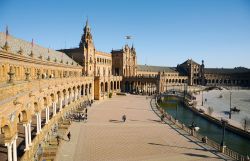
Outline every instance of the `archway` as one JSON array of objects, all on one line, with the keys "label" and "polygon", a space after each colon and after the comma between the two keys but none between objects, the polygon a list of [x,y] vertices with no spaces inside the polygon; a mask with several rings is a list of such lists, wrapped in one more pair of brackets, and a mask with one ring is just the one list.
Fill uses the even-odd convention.
[{"label": "archway", "polygon": [[108,84],[109,83],[105,82],[105,92],[108,92]]}]

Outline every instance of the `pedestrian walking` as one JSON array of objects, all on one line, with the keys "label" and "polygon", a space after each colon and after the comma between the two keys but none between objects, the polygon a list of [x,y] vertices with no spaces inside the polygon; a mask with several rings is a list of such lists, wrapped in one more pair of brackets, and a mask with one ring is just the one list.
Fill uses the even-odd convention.
[{"label": "pedestrian walking", "polygon": [[59,145],[60,140],[58,139],[60,139],[59,135],[56,136],[57,142],[58,147]]},{"label": "pedestrian walking", "polygon": [[161,122],[165,121],[164,120],[164,114],[162,114],[161,117]]},{"label": "pedestrian walking", "polygon": [[87,112],[85,115],[85,119],[87,122],[88,117]]},{"label": "pedestrian walking", "polygon": [[67,135],[69,142],[71,138],[71,133],[69,131]]},{"label": "pedestrian walking", "polygon": [[126,120],[126,116],[125,113],[122,117],[123,122],[127,121]]}]

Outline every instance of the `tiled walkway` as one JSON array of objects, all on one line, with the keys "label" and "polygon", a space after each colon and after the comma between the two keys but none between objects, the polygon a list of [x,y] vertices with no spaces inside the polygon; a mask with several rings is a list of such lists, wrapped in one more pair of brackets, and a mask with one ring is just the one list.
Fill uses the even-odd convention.
[{"label": "tiled walkway", "polygon": [[[72,138],[71,141],[63,141],[59,149],[56,160],[61,161],[130,161],[158,161],[173,160],[175,161],[184,160],[194,161],[198,160],[202,161],[207,160],[223,160],[216,155],[208,151],[191,141],[182,136],[170,127],[168,125],[160,123],[159,119],[151,109],[149,101],[151,101],[144,96],[139,96],[130,95],[126,96],[117,96],[106,101],[99,102],[91,107],[88,112],[89,119],[87,123],[80,122],[74,122],[70,128]],[[127,119],[125,123],[121,122],[121,116],[126,113]]]}]

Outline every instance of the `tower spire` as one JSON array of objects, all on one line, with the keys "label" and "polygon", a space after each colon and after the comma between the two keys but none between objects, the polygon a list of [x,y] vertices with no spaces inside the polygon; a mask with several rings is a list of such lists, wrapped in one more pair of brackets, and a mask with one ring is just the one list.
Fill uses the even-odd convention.
[{"label": "tower spire", "polygon": [[91,30],[89,24],[88,18],[87,16],[86,24],[83,30],[84,33],[83,34],[80,42],[79,47],[82,47],[88,43],[86,42],[91,42],[92,43],[93,42],[92,37]]},{"label": "tower spire", "polygon": [[86,26],[87,28],[88,25],[88,17],[87,15]]},{"label": "tower spire", "polygon": [[132,46],[131,49],[134,49],[134,44],[132,42]]}]

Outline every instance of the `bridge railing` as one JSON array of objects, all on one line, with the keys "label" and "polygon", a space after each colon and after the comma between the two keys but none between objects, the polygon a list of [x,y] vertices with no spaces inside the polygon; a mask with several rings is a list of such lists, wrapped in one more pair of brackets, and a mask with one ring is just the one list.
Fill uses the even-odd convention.
[{"label": "bridge railing", "polygon": [[166,119],[168,119],[163,121],[165,121],[167,124],[167,121],[168,120],[169,121],[192,136],[206,144],[222,153],[238,161],[249,161],[249,159],[247,157],[236,152],[227,147],[226,146],[222,152],[221,147],[217,142],[216,142],[210,139],[191,129],[184,124],[178,120],[177,120],[171,116],[171,115],[166,112],[158,105],[157,101],[157,97],[156,96],[153,103],[156,107],[157,111],[154,109],[153,109],[152,104],[153,98],[151,101],[151,106],[152,108],[159,117],[160,116],[164,114],[164,119]]},{"label": "bridge railing", "polygon": [[162,95],[175,95],[181,97],[182,97],[186,96],[184,97],[190,100],[191,100],[195,97],[191,94],[193,93],[187,92],[183,93],[185,92],[183,90],[175,89],[171,89],[173,90],[169,90],[161,94]]}]

